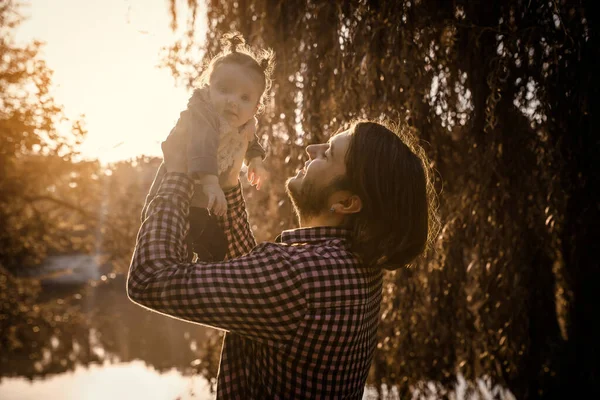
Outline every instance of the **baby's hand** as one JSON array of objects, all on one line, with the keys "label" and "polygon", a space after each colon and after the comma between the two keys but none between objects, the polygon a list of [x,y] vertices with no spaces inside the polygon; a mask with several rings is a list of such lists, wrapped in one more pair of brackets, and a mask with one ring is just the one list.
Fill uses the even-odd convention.
[{"label": "baby's hand", "polygon": [[248,141],[252,141],[254,138],[255,133],[256,135],[258,121],[256,117],[253,117],[245,123],[239,128],[240,133],[246,136],[246,137]]},{"label": "baby's hand", "polygon": [[226,213],[227,209],[227,204],[225,196],[223,191],[218,183],[208,183],[202,185],[203,193],[208,197],[208,202],[207,209],[213,213],[218,216],[222,216]]},{"label": "baby's hand", "polygon": [[259,190],[263,184],[269,177],[269,173],[264,166],[261,157],[255,157],[250,160],[247,170],[247,175],[249,182]]}]

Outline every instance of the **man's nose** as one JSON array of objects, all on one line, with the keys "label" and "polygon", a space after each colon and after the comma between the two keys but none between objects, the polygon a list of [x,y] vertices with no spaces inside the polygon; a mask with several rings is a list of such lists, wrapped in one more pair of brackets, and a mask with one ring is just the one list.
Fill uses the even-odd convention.
[{"label": "man's nose", "polygon": [[306,152],[308,155],[310,159],[314,159],[318,154],[319,150],[321,146],[313,144],[306,147]]}]

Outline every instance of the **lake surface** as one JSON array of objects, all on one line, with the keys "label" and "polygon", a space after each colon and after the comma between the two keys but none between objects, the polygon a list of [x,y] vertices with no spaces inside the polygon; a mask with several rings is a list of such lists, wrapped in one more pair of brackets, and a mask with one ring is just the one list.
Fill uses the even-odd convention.
[{"label": "lake surface", "polygon": [[[34,362],[25,354],[9,354],[11,377],[0,378],[0,400],[35,400],[39,399],[62,400],[112,400],[151,399],[162,400],[213,399],[214,395],[211,390],[218,368],[222,338],[222,333],[217,330],[172,319],[144,309],[132,303],[125,294],[125,276],[111,273],[111,269],[91,256],[73,255],[50,258],[35,274],[42,282],[41,298],[45,301],[66,305],[74,299],[86,322],[79,332],[61,332],[37,339],[44,358]],[[481,380],[475,386],[479,388],[479,393],[465,392],[466,382],[459,375],[455,390],[456,400],[500,399],[515,400],[509,391]],[[381,399],[398,399],[397,392],[383,387]],[[363,399],[379,399],[378,392],[372,387],[367,387]],[[435,399],[435,395],[412,396],[414,400]],[[435,394],[435,384],[428,384]]]},{"label": "lake surface", "polygon": [[77,309],[83,323],[75,325],[57,325],[58,329],[47,333],[38,332],[36,345],[43,357],[31,361],[27,353],[8,353],[9,377],[0,378],[0,400],[19,399],[158,399],[163,400],[212,399],[210,380],[216,375],[223,333],[216,330],[166,317],[133,304],[126,295],[125,276],[112,273],[112,269],[98,257],[75,254],[49,257],[42,266],[28,271],[28,277],[40,279],[42,289],[40,299],[59,311],[56,316],[70,307]]},{"label": "lake surface", "polygon": [[[88,368],[78,367],[73,371],[57,375],[49,378],[29,380],[22,378],[6,378],[0,381],[0,400],[36,400],[40,399],[61,400],[130,400],[134,399],[157,400],[205,400],[214,398],[209,382],[201,376],[184,376],[178,371],[174,369],[161,373],[149,367],[142,361],[135,361],[127,363],[95,365]],[[363,400],[370,400],[378,398],[377,392],[372,388],[367,388],[364,393]]]},{"label": "lake surface", "polygon": [[141,360],[126,363],[97,365],[93,365],[88,368],[78,366],[75,370],[43,379],[35,379],[31,381],[24,378],[11,378],[0,380],[0,400],[35,400],[44,399],[77,400],[116,400],[147,399],[157,400],[212,399],[209,382],[201,376],[190,377],[184,376],[178,371],[174,369],[163,372],[159,372],[148,366]]}]

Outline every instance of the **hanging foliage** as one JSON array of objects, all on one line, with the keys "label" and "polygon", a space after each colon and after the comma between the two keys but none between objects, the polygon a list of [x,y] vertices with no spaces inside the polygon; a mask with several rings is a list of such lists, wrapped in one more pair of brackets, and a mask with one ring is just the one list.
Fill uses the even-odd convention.
[{"label": "hanging foliage", "polygon": [[510,388],[517,398],[537,398],[578,387],[597,392],[593,385],[598,332],[591,322],[591,306],[599,276],[590,238],[598,237],[598,206],[592,188],[597,187],[597,137],[592,133],[598,117],[591,111],[594,98],[598,95],[598,78],[593,69],[600,49],[591,1],[562,1],[510,0],[502,2],[405,0],[344,2],[263,0],[207,1],[207,38],[195,39],[193,28],[199,7],[196,1],[189,1],[187,11],[171,1],[172,14],[191,11],[187,34],[168,51],[164,62],[183,83],[191,87],[201,72],[202,58],[219,52],[219,37],[230,29],[240,30],[252,45],[272,47],[277,55],[272,101],[260,119],[260,133],[268,148],[268,166],[273,173],[270,186],[263,192],[248,192],[250,212],[259,239],[272,239],[282,229],[294,227],[295,220],[282,183],[303,163],[305,145],[325,140],[353,117],[388,118],[408,124],[422,141],[435,168],[443,228],[435,252],[411,268],[387,275],[379,345],[370,381],[399,385],[402,394],[430,379],[451,387],[458,372],[471,379],[485,375]]}]

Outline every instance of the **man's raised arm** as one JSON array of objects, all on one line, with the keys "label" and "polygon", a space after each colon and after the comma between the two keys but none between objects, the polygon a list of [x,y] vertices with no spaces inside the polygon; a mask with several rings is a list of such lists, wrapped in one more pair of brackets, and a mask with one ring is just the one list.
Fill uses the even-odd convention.
[{"label": "man's raised arm", "polygon": [[165,176],[156,196],[149,204],[147,216],[140,228],[127,282],[127,292],[131,300],[143,306],[167,315],[233,332],[269,344],[278,345],[290,338],[304,315],[306,301],[300,274],[291,266],[286,253],[277,245],[270,243],[258,246],[248,253],[255,243],[247,219],[244,200],[239,185],[226,191],[228,206],[227,214],[221,219],[230,242],[227,262],[187,263],[184,240],[188,229],[187,217],[194,184],[185,173],[168,172]]}]

